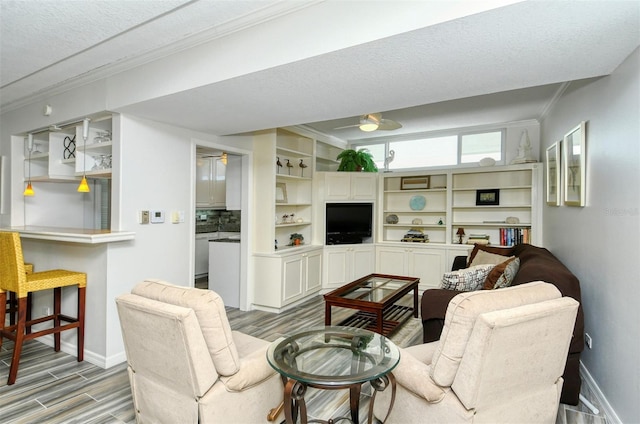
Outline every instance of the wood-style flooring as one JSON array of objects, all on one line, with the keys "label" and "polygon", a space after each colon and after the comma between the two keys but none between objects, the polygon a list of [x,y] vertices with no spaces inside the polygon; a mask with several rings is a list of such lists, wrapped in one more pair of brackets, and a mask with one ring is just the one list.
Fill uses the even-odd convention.
[{"label": "wood-style flooring", "polygon": [[[124,363],[105,370],[86,362],[78,363],[75,357],[61,352],[54,352],[52,348],[35,340],[26,343],[23,349],[17,381],[13,386],[6,386],[13,343],[5,340],[0,350],[0,423],[36,423],[40,424],[67,423],[97,424],[104,423],[134,423],[135,419],[126,367]],[[297,308],[281,314],[275,314],[258,311],[243,312],[233,308],[227,308],[228,317],[232,328],[270,341],[297,329],[324,325],[324,310],[322,297],[318,296]],[[309,394],[313,397],[308,404],[310,415],[316,414],[324,419],[346,415],[346,396],[340,395],[341,391],[324,391],[324,393]],[[605,424],[607,419],[601,414],[595,417],[581,405],[577,406],[561,405],[556,424]],[[421,343],[421,327],[417,319],[408,322],[391,337],[400,347]],[[362,422],[366,422],[366,413],[360,413]],[[587,398],[595,404],[595,399],[587,392]],[[340,310],[333,314],[339,319]]]}]

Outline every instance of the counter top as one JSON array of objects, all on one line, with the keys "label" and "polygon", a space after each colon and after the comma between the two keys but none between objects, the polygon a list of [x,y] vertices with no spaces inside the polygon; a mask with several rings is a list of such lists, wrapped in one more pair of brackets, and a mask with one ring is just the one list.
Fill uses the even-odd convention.
[{"label": "counter top", "polygon": [[18,232],[22,238],[60,241],[77,243],[94,244],[115,242],[135,239],[135,232],[74,228],[51,227],[35,226],[16,226],[10,227],[0,228],[0,231]]}]

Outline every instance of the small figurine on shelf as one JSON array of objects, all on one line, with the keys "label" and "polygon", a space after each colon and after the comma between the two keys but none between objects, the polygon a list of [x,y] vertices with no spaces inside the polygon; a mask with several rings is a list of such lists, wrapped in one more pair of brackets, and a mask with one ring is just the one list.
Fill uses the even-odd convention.
[{"label": "small figurine on shelf", "polygon": [[300,159],[299,167],[301,168],[301,177],[304,177],[304,169],[307,168],[308,165],[307,165],[303,163],[303,159]]},{"label": "small figurine on shelf", "polygon": [[288,175],[291,175],[291,168],[295,165],[291,164],[289,159],[287,159],[286,166],[288,169]]},{"label": "small figurine on shelf", "polygon": [[286,224],[288,222],[289,216],[288,214],[284,214],[282,217],[281,225],[282,224]]},{"label": "small figurine on shelf", "polygon": [[282,164],[279,157],[276,157],[277,173],[278,175],[280,172],[280,167],[281,169],[283,165]]},{"label": "small figurine on shelf", "polygon": [[302,234],[296,233],[294,233],[290,235],[290,246],[297,246],[303,244],[303,242],[304,238]]}]

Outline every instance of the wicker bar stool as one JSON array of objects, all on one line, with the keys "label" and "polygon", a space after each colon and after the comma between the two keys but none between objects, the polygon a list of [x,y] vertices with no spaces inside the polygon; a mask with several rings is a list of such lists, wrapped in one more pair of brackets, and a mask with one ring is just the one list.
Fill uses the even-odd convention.
[{"label": "wicker bar stool", "polygon": [[[10,292],[6,302],[6,313],[10,314],[10,324],[13,325],[16,323],[17,305],[17,300],[15,292]],[[25,273],[29,274],[33,273],[33,264],[29,263],[24,264],[25,269]],[[30,300],[29,297],[27,303],[28,311],[27,320],[31,319],[30,318]]]},{"label": "wicker bar stool", "polygon": [[[77,329],[77,358],[79,362],[83,360],[86,287],[86,273],[63,270],[52,270],[26,274],[19,234],[14,232],[0,232],[0,316],[4,317],[6,313],[7,292],[14,292],[17,297],[17,324],[5,326],[5,320],[0,320],[0,347],[4,338],[15,341],[7,385],[15,384],[23,342],[45,335],[54,334],[54,351],[60,351],[60,332],[72,329]],[[53,289],[54,295],[54,306],[52,315],[34,319],[27,319],[27,298],[30,293],[49,289]],[[63,287],[76,285],[78,290],[77,311],[77,318],[61,314],[61,292]],[[30,333],[31,326],[42,323],[52,321],[54,326]]]}]

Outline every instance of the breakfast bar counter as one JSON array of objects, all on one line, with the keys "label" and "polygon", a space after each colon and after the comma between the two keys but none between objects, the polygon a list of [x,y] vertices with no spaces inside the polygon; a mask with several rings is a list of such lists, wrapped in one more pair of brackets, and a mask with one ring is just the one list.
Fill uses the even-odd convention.
[{"label": "breakfast bar counter", "polygon": [[128,231],[117,231],[94,229],[70,228],[35,226],[16,226],[10,227],[0,228],[0,231],[18,232],[21,238],[26,239],[26,238],[67,242],[93,244],[116,242],[134,239],[136,233]]}]

